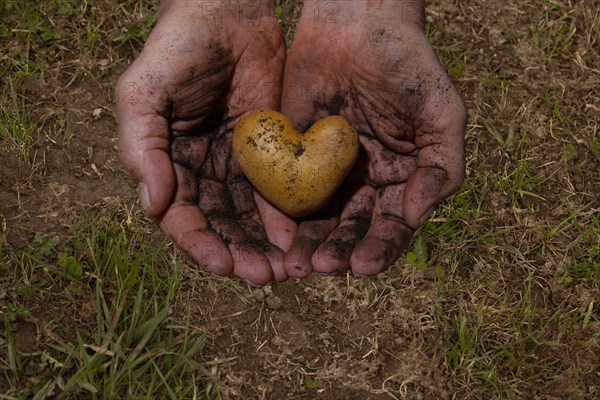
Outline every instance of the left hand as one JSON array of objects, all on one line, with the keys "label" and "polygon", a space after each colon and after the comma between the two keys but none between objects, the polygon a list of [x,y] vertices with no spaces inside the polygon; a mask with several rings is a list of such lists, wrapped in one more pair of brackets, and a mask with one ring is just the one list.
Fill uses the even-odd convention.
[{"label": "left hand", "polygon": [[317,13],[324,3],[312,0],[306,1],[285,68],[282,98],[282,112],[291,118],[298,128],[304,130],[317,120],[329,115],[339,114],[345,117],[360,134],[361,156],[341,189],[340,197],[326,210],[306,218],[299,223],[297,235],[284,260],[284,267],[291,277],[305,277],[311,272],[332,273],[351,268],[357,275],[376,275],[392,264],[409,244],[414,232],[427,218],[438,202],[455,192],[461,185],[464,174],[464,139],[466,112],[462,99],[438,60],[432,46],[427,40],[424,29],[422,1],[405,2],[389,1],[332,2],[337,8],[337,13]]}]

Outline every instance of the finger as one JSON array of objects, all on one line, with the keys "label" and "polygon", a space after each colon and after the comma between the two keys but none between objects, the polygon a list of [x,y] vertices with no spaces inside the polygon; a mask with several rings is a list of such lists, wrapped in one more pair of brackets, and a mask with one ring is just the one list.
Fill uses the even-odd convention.
[{"label": "finger", "polygon": [[247,214],[245,215],[239,215],[228,221],[234,226],[229,226],[228,230],[230,235],[239,227],[235,236],[228,236],[231,241],[230,249],[234,257],[234,274],[239,277],[256,285],[264,285],[268,283],[273,279],[280,282],[287,280],[288,276],[283,266],[284,252],[277,246],[269,242],[263,227],[253,214]]},{"label": "finger", "polygon": [[[264,225],[264,221],[261,217],[259,210],[255,201],[255,191],[247,179],[242,175],[238,163],[232,163],[229,168],[237,177],[229,179],[227,182],[228,190],[231,195],[233,211],[238,224],[247,236],[245,240],[246,248],[242,253],[248,255],[252,249],[263,256],[264,260],[264,271],[258,271],[261,267],[259,262],[255,262],[247,267],[252,269],[252,274],[259,274],[264,280],[274,278],[277,280],[284,280],[288,278],[283,268],[283,251],[276,246],[270,243]],[[239,265],[236,261],[236,271]],[[260,284],[265,284],[269,282],[268,281]]]},{"label": "finger", "polygon": [[405,189],[405,184],[397,184],[383,187],[378,190],[373,211],[373,216],[370,227],[365,236],[356,246],[350,258],[350,264],[353,272],[359,275],[374,275],[381,272],[394,263],[401,253],[409,244],[413,233],[412,229],[406,224],[403,217],[402,196]]},{"label": "finger", "polygon": [[243,243],[233,243],[228,246],[234,258],[234,275],[254,286],[263,286],[271,282],[272,278],[272,272],[269,261],[261,252],[257,252],[256,249]]},{"label": "finger", "polygon": [[243,222],[229,215],[217,215],[213,216],[209,216],[211,226],[227,246],[232,257],[233,261],[233,274],[241,279],[246,281],[254,285],[262,286],[270,282],[273,277],[273,272],[269,260],[264,254],[271,250],[267,241],[253,241],[245,230],[244,225],[246,226],[251,222],[247,221]]},{"label": "finger", "polygon": [[176,207],[170,207],[164,215],[160,217],[160,228],[170,236],[176,245],[198,265],[204,268],[208,271],[220,276],[229,276],[233,271],[233,260],[229,249],[224,244],[218,235],[213,232],[208,223],[200,211],[196,206],[178,206]]},{"label": "finger", "polygon": [[152,101],[147,88],[138,82],[129,81],[125,73],[119,81],[116,88],[117,110],[117,115],[119,138],[118,144],[120,157],[124,165],[136,181],[138,185],[141,207],[150,217],[157,217],[165,210],[172,198],[175,186],[175,176],[169,154],[169,129],[167,120],[162,116],[162,103]]},{"label": "finger", "polygon": [[[279,282],[287,280],[288,276],[283,265],[284,251],[273,242],[267,233],[265,224],[269,223],[271,229],[276,228],[275,235],[279,234],[279,229],[285,230],[284,226],[274,226],[274,221],[270,221],[269,216],[259,212],[259,207],[254,201],[256,194],[247,180],[241,177],[230,180],[228,186],[233,199],[233,206],[238,224],[247,236],[244,240],[245,247],[239,249],[240,262],[235,262],[236,275],[241,274],[260,275],[260,279],[250,279],[254,284],[263,285],[267,283],[272,279]],[[254,253],[261,254],[264,258],[259,257],[260,261],[252,259],[250,264],[245,265],[244,257],[252,258]],[[295,229],[295,223],[287,217],[276,215],[282,221],[293,225],[288,229]]]},{"label": "finger", "polygon": [[289,250],[297,233],[297,223],[291,218],[279,210],[265,199],[256,191],[254,191],[254,198],[269,241],[284,251]]},{"label": "finger", "polygon": [[197,264],[203,267],[210,272],[223,276],[230,275],[233,271],[233,260],[229,249],[213,229],[205,216],[194,202],[198,195],[198,188],[195,177],[181,166],[176,165],[175,168],[178,184],[173,204],[167,210],[158,220],[159,227],[171,237],[176,245],[183,251]]},{"label": "finger", "polygon": [[302,221],[298,226],[297,235],[290,248],[287,252],[284,259],[284,267],[287,273],[290,277],[301,278],[308,276],[313,269],[312,260],[313,254],[320,244],[325,241],[337,224],[339,219],[336,211],[338,207],[333,205],[326,209],[308,218],[313,218],[315,219]]},{"label": "finger", "polygon": [[201,188],[209,188],[209,190],[201,191],[199,197],[199,202],[207,213],[206,215],[210,222],[211,227],[227,246],[232,256],[233,262],[233,274],[241,279],[255,285],[263,285],[271,281],[273,273],[269,260],[264,253],[271,250],[264,230],[252,212],[237,213],[235,209],[241,207],[245,196],[237,188],[235,182],[232,186],[220,182],[202,179]]},{"label": "finger", "polygon": [[351,254],[356,244],[362,239],[369,228],[374,205],[375,189],[367,185],[361,185],[352,188],[348,196],[347,204],[343,206],[339,224],[335,229],[328,237],[326,241],[321,244],[314,253],[311,260],[315,272],[329,274],[339,271],[344,271],[348,268]]},{"label": "finger", "polygon": [[[262,286],[274,280],[280,282],[287,280],[288,276],[283,266],[284,253],[280,248],[269,242],[262,226],[253,219],[245,217],[236,217],[233,222],[239,225],[246,235],[230,245],[230,249],[234,255],[234,271],[235,275],[253,284]],[[261,235],[256,235],[257,230],[263,232]]]},{"label": "finger", "polygon": [[288,275],[284,267],[284,262],[285,252],[281,249],[273,244],[269,243],[269,248],[264,252],[271,266],[274,281],[283,282],[288,279]]},{"label": "finger", "polygon": [[457,191],[464,179],[465,163],[464,137],[466,122],[466,112],[463,102],[449,82],[445,94],[438,94],[428,105],[423,115],[434,115],[417,129],[415,141],[418,147],[417,162],[418,168],[408,181],[404,194],[404,217],[408,225],[413,229],[417,229],[427,218],[437,203]]}]

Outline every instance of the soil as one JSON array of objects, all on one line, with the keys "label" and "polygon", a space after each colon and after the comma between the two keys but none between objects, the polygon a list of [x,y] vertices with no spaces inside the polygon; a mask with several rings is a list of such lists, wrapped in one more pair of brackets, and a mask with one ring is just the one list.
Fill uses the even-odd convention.
[{"label": "soil", "polygon": [[[110,197],[119,198],[132,204],[136,202],[137,196],[117,157],[115,115],[111,97],[118,74],[114,73],[107,76],[101,76],[103,83],[89,79],[81,79],[69,89],[60,92],[43,81],[42,76],[25,83],[24,96],[29,99],[38,99],[34,112],[42,116],[48,128],[59,122],[57,116],[66,116],[73,127],[73,137],[68,143],[58,142],[49,137],[38,137],[32,151],[31,166],[27,165],[15,154],[2,154],[0,161],[0,202],[3,214],[11,228],[8,232],[8,245],[19,250],[32,241],[35,232],[52,232],[79,213],[79,206],[96,204]],[[94,116],[94,110],[100,110],[98,117]],[[48,93],[51,88],[56,93]]]},{"label": "soil", "polygon": [[[233,303],[220,293],[209,301],[215,306],[208,316],[197,313],[198,321],[217,328],[213,333],[213,342],[220,357],[235,359],[222,365],[219,372],[235,385],[227,387],[227,394],[236,398],[389,399],[389,394],[410,390],[411,393],[444,398],[448,394],[444,380],[432,374],[427,365],[439,363],[441,355],[432,350],[438,346],[424,347],[424,343],[441,342],[441,334],[433,325],[422,322],[433,319],[431,305],[436,302],[436,284],[433,275],[406,270],[399,273],[398,280],[419,281],[419,286],[382,287],[376,279],[372,281],[356,278],[314,276],[303,281],[292,281],[261,289],[250,289]],[[195,282],[192,278],[187,284],[191,286],[189,292],[196,293]],[[372,290],[371,296],[376,300],[369,301],[364,294],[368,290]],[[215,325],[215,316],[219,316]]]}]

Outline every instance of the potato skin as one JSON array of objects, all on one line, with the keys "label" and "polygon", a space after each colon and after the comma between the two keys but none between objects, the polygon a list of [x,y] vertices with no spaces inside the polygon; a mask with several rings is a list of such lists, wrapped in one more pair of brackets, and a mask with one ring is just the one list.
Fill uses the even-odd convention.
[{"label": "potato skin", "polygon": [[282,211],[291,216],[299,217],[314,213],[326,205],[352,168],[358,156],[359,150],[359,138],[356,132],[342,116],[329,116],[317,122],[303,134],[296,131],[291,121],[282,114],[271,110],[260,110],[251,113],[242,118],[235,127],[233,139],[233,153],[247,178],[263,196]]}]

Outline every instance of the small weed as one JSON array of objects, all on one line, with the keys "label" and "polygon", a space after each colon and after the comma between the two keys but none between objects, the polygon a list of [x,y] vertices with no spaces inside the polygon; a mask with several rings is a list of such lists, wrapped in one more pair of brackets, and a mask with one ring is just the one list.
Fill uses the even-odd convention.
[{"label": "small weed", "polygon": [[598,239],[600,235],[600,220],[596,212],[591,208],[592,204],[588,204],[576,210],[570,209],[569,214],[563,221],[550,229],[542,240],[542,251],[551,251],[556,246],[553,242],[561,243],[566,239],[571,241],[567,248],[571,261],[566,265],[563,274],[558,281],[564,284],[584,284],[597,289],[600,285],[600,243]]},{"label": "small weed", "polygon": [[545,18],[535,23],[529,24],[529,30],[535,47],[541,50],[547,63],[551,63],[559,56],[565,53],[571,46],[571,40],[576,30],[575,25],[570,15],[560,6],[554,3],[548,2],[549,6],[548,13]]},{"label": "small weed", "polygon": [[276,0],[275,15],[283,30],[287,46],[289,47],[292,42],[296,25],[300,17],[302,5],[298,0]]},{"label": "small weed", "polygon": [[465,51],[464,49],[457,49],[446,46],[435,46],[435,49],[445,69],[452,78],[457,80],[469,77],[468,64],[468,55],[471,52],[471,48]]},{"label": "small weed", "polygon": [[7,105],[0,104],[0,150],[8,151],[15,150],[26,164],[31,163],[31,149],[34,143],[35,137],[38,132],[41,122],[35,120],[28,111],[28,107],[24,98],[20,97],[15,90],[14,82],[9,79],[9,92],[7,97],[12,101]]},{"label": "small weed", "polygon": [[424,235],[416,232],[415,237],[413,244],[413,251],[407,252],[405,259],[407,264],[414,265],[418,269],[426,269],[428,266],[427,243]]},{"label": "small weed", "polygon": [[513,121],[510,122],[507,130],[505,134],[499,131],[491,122],[487,121],[482,121],[486,129],[490,134],[498,143],[503,151],[505,157],[510,158],[510,154],[511,154],[515,144],[515,126]]},{"label": "small weed", "polygon": [[130,26],[113,35],[112,40],[117,43],[124,43],[130,41],[134,41],[142,45],[156,22],[157,16],[157,12],[152,12],[148,11],[145,15]]},{"label": "small weed", "polygon": [[494,370],[493,366],[493,361],[490,356],[486,354],[482,354],[482,345],[477,325],[470,321],[467,313],[461,312],[454,320],[454,333],[446,340],[444,344],[446,348],[446,363],[449,369],[455,373],[467,374],[471,376],[470,380],[482,381],[485,386],[495,388],[497,392],[500,391],[500,385],[497,381],[497,375]]},{"label": "small weed", "polygon": [[587,138],[586,143],[588,147],[595,157],[600,160],[600,141],[592,137],[593,138]]}]

